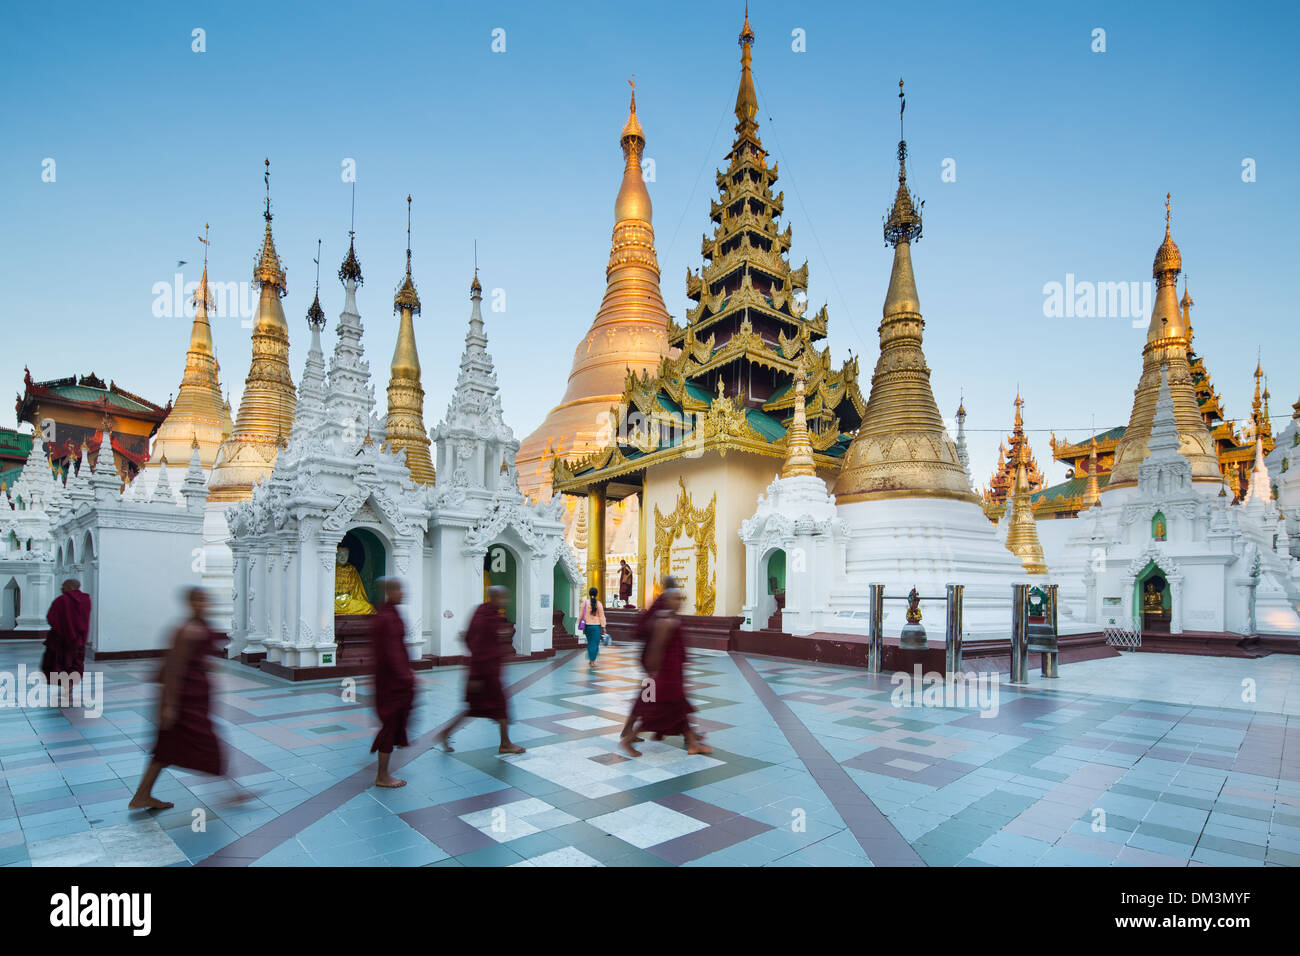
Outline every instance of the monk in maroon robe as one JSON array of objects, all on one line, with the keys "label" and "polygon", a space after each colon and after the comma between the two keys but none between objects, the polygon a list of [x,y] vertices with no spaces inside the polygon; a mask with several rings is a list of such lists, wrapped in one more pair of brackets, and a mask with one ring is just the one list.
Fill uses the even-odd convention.
[{"label": "monk in maroon robe", "polygon": [[711,754],[713,750],[702,742],[691,723],[690,716],[696,709],[686,700],[684,670],[686,651],[678,611],[682,603],[682,594],[675,581],[668,581],[655,610],[648,621],[649,635],[643,651],[642,662],[647,677],[634,703],[632,711],[621,735],[620,746],[630,756],[637,757],[642,754],[633,747],[635,732],[654,733],[658,739],[668,736],[684,735],[688,754]]},{"label": "monk in maroon robe", "polygon": [[405,624],[397,608],[403,602],[402,582],[394,577],[384,580],[384,601],[371,624],[371,643],[375,669],[375,705],[381,724],[370,751],[378,754],[377,787],[398,788],[406,785],[406,781],[393,777],[389,772],[389,762],[395,746],[408,747],[407,725],[415,700],[415,677],[405,645]]},{"label": "monk in maroon robe", "polygon": [[500,732],[499,754],[523,754],[526,749],[511,742],[508,732],[509,716],[502,678],[502,661],[512,650],[510,625],[503,613],[509,597],[506,588],[494,585],[489,591],[489,600],[474,610],[465,638],[471,659],[467,675],[466,696],[467,709],[455,718],[435,739],[446,752],[453,752],[450,742],[451,734],[466,720],[472,717],[484,717],[497,721]]},{"label": "monk in maroon robe", "polygon": [[625,605],[629,605],[633,589],[633,573],[625,558],[620,560],[619,583],[618,594],[621,602]]},{"label": "monk in maroon robe", "polygon": [[217,654],[217,639],[206,620],[207,597],[204,591],[196,586],[186,593],[191,616],[175,631],[161,671],[162,689],[157,736],[152,758],[129,805],[129,809],[170,809],[175,804],[154,798],[151,792],[161,771],[169,765],[218,776],[224,774],[225,762],[224,750],[210,720],[211,692],[208,674],[208,658]]},{"label": "monk in maroon robe", "polygon": [[83,676],[92,600],[81,590],[79,580],[69,579],[63,582],[60,595],[53,601],[47,613],[47,621],[50,626],[41,665],[42,671],[50,678],[54,675],[67,675],[57,679],[62,683],[76,684]]}]

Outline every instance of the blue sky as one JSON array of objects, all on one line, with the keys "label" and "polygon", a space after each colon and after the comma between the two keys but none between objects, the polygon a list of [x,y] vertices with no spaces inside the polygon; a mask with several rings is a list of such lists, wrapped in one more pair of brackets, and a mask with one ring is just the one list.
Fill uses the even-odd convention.
[{"label": "blue sky", "polygon": [[[295,379],[305,357],[316,238],[323,239],[322,303],[333,327],[343,296],[334,274],[346,249],[350,195],[341,164],[356,160],[356,244],[366,278],[359,302],[380,396],[397,328],[390,303],[404,266],[406,194],[414,195],[414,272],[425,307],[417,325],[430,427],[446,409],[463,343],[476,238],[484,287],[505,290],[505,311],[486,316],[508,421],[522,438],[562,396],[573,351],[600,303],[621,160],[618,142],[632,73],[656,179],[650,184],[665,301],[679,321],[686,310],[684,271],[697,267],[714,176],[731,142],[742,3],[572,4],[263,3],[22,6],[9,10],[0,48],[6,107],[0,114],[1,381],[18,392],[25,363],[39,379],[93,371],[162,404],[180,383],[189,319],[154,316],[155,283],[199,278],[203,223],[211,223],[211,278],[247,283],[262,234],[263,158],[271,158],[275,241],[286,267]],[[1048,464],[1047,429],[1072,438],[1127,421],[1144,335],[1128,318],[1045,318],[1043,286],[1051,281],[1144,282],[1162,235],[1165,192],[1173,192],[1173,231],[1191,281],[1197,342],[1232,417],[1248,416],[1257,350],[1262,346],[1277,429],[1300,393],[1294,286],[1299,189],[1294,7],[1281,4],[798,4],[756,0],[751,6],[761,137],[780,166],[795,265],[809,259],[812,307],[828,304],[834,357],[861,356],[863,393],[868,390],[890,260],[879,226],[894,189],[898,77],[907,79],[911,185],[925,201],[925,235],[914,251],[934,393],[946,416],[964,389],[976,483],[986,482],[1019,385],[1037,459]],[[249,360],[249,332],[232,316],[214,322],[223,382],[236,405]],[[492,52],[493,29],[505,29],[506,52]],[[1094,28],[1105,29],[1106,52],[1092,52]],[[206,52],[193,52],[193,29],[205,30]],[[1241,180],[1246,158],[1255,160],[1256,182]],[[791,49],[794,30],[805,31],[806,52]],[[945,159],[955,162],[956,181],[941,181]],[[54,159],[55,181],[42,181],[44,160]]]}]

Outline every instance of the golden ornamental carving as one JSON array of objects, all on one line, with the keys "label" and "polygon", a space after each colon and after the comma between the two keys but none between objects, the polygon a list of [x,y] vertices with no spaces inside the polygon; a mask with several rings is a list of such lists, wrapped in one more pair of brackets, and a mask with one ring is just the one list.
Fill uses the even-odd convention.
[{"label": "golden ornamental carving", "polygon": [[682,536],[687,537],[695,543],[695,614],[708,617],[714,613],[716,602],[716,571],[713,566],[717,553],[715,526],[717,495],[715,491],[707,508],[696,509],[682,479],[679,475],[679,491],[674,511],[665,517],[657,504],[654,509],[655,527],[654,553],[661,577],[669,575],[672,543]]}]

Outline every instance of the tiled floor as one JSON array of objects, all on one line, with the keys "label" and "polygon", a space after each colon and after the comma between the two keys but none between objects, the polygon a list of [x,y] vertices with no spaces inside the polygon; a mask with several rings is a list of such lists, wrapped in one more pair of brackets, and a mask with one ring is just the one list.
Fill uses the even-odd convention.
[{"label": "tiled floor", "polygon": [[[107,704],[99,719],[75,711],[0,708],[0,866],[317,865],[415,866],[910,865],[1295,865],[1300,863],[1300,657],[1235,660],[1146,654],[1062,666],[1058,682],[1033,676],[1027,689],[1000,684],[995,714],[964,708],[894,706],[892,681],[856,670],[694,651],[689,677],[713,756],[687,756],[679,740],[647,741],[638,761],[619,754],[615,739],[640,678],[631,648],[605,648],[593,673],[581,653],[507,667],[517,741],[529,748],[526,756],[499,758],[494,724],[475,720],[458,732],[454,755],[432,748],[433,733],[458,709],[463,670],[422,672],[411,747],[394,758],[407,788],[376,791],[368,748],[375,726],[366,680],[352,703],[332,681],[293,685],[231,662],[216,663],[216,720],[229,749],[234,782],[165,771],[156,792],[177,807],[154,815],[125,809],[152,744],[156,665],[146,661],[102,664]],[[35,642],[0,642],[0,673],[40,658]],[[241,788],[256,795],[242,804],[229,799]]]}]

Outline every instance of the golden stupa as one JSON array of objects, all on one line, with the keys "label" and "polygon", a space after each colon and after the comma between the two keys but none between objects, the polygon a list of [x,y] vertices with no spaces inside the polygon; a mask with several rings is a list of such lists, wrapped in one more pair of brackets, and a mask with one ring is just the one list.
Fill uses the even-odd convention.
[{"label": "golden stupa", "polygon": [[287,291],[286,276],[273,242],[269,193],[269,164],[266,160],[265,232],[262,248],[254,269],[254,281],[260,288],[258,311],[253,324],[251,363],[233,430],[219,448],[209,486],[209,501],[234,501],[249,497],[254,484],[271,473],[279,450],[285,444],[291,431],[296,407],[296,393],[289,365],[289,339],[288,326],[280,301]]},{"label": "golden stupa", "polygon": [[1037,534],[1036,523],[1031,507],[1031,489],[1027,473],[1028,445],[1022,443],[1017,454],[1015,477],[1008,508],[1006,547],[1020,560],[1025,571],[1029,574],[1046,574],[1047,568],[1043,550]]},{"label": "golden stupa", "polygon": [[542,424],[522,441],[516,457],[521,491],[540,502],[551,498],[552,462],[557,458],[579,457],[607,444],[611,436],[601,432],[611,406],[619,403],[629,371],[639,376],[644,370],[655,375],[662,357],[671,353],[667,335],[669,317],[660,290],[660,273],[654,243],[651,202],[641,172],[645,138],[636,113],[635,92],[633,88],[629,117],[619,137],[625,161],[622,183],[617,196],[605,295],[589,331],[576,350],[563,401],[551,410]]},{"label": "golden stupa", "polygon": [[948,436],[931,390],[930,373],[922,349],[923,321],[910,256],[910,244],[921,237],[922,223],[919,201],[909,193],[906,180],[906,141],[900,138],[898,188],[884,225],[884,239],[894,247],[893,265],[879,330],[881,352],[873,374],[871,391],[861,426],[847,451],[833,490],[839,503],[906,497],[946,498],[978,503],[978,498],[971,490],[955,444]]},{"label": "golden stupa", "polygon": [[1190,461],[1193,481],[1221,483],[1223,479],[1218,463],[1215,442],[1202,416],[1188,358],[1188,350],[1191,334],[1189,309],[1180,310],[1176,287],[1182,256],[1170,233],[1170,197],[1166,196],[1166,233],[1154,259],[1153,272],[1157,289],[1143,352],[1143,370],[1135,395],[1128,427],[1117,447],[1110,480],[1102,494],[1137,483],[1139,467],[1145,457],[1161,381],[1161,366],[1168,368],[1168,383],[1180,440],[1180,452]]},{"label": "golden stupa", "polygon": [[795,374],[795,401],[793,419],[785,437],[786,445],[786,453],[781,473],[782,478],[801,476],[809,476],[816,477],[813,449],[807,425],[806,412],[806,371],[801,363]]},{"label": "golden stupa", "polygon": [[390,370],[390,379],[387,390],[388,403],[385,448],[394,452],[405,449],[407,466],[414,481],[424,484],[434,484],[435,472],[430,453],[430,438],[423,421],[424,392],[421,381],[421,370],[415,338],[413,316],[420,314],[421,306],[411,273],[410,214],[411,197],[408,195],[408,240],[405,277],[394,298],[394,312],[400,312],[399,328]]},{"label": "golden stupa", "polygon": [[221,444],[230,434],[233,428],[229,406],[223,397],[208,314],[213,305],[213,297],[208,285],[206,253],[207,240],[205,227],[205,254],[202,278],[193,298],[196,308],[182,381],[175,400],[167,417],[158,428],[146,467],[158,468],[164,458],[172,462],[187,461],[194,447],[198,447],[200,464],[205,470],[213,467]]}]

